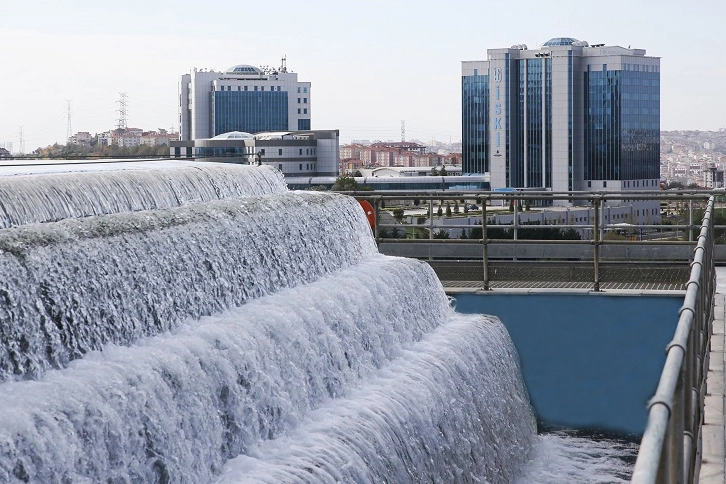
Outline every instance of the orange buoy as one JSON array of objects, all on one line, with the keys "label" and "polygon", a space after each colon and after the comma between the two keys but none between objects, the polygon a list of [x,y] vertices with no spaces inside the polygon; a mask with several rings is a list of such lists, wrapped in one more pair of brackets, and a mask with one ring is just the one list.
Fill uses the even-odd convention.
[{"label": "orange buoy", "polygon": [[365,213],[370,225],[373,230],[375,230],[376,221],[375,216],[375,212],[373,207],[368,201],[364,200],[359,200],[359,203],[363,209]]}]

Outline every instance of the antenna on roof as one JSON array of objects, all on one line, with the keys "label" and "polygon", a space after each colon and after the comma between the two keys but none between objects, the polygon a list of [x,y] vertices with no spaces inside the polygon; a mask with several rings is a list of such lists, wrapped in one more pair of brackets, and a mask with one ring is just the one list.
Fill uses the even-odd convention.
[{"label": "antenna on roof", "polygon": [[287,72],[286,61],[286,55],[283,55],[282,59],[281,60],[281,65],[279,71],[280,72],[285,73]]}]

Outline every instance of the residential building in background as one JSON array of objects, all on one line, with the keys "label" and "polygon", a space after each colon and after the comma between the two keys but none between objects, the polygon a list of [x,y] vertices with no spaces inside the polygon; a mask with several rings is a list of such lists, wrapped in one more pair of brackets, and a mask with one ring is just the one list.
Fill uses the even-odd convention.
[{"label": "residential building in background", "polygon": [[79,145],[90,146],[94,137],[88,132],[79,132],[69,138],[68,141],[69,144],[75,144]]},{"label": "residential building in background", "polygon": [[434,153],[428,151],[426,146],[416,142],[397,142],[391,141],[383,142],[379,141],[368,144],[354,143],[340,147],[341,173],[349,173],[362,168],[391,167],[411,168],[443,166],[448,165],[453,166],[461,164],[461,153],[450,153],[444,150]]},{"label": "residential building in background", "polygon": [[235,131],[251,133],[278,131],[305,131],[311,129],[312,102],[310,82],[299,82],[297,74],[287,70],[286,61],[283,57],[281,67],[274,69],[241,64],[232,67],[223,72],[195,69],[189,74],[182,75],[179,82],[179,117],[181,140],[209,139],[221,134]]},{"label": "residential building in background", "polygon": [[660,176],[660,58],[646,56],[646,50],[593,44],[571,38],[552,38],[536,50],[523,45],[487,50],[487,60],[462,62],[462,160],[464,173],[490,173],[492,188],[520,188],[568,191],[639,189],[658,189]]},{"label": "residential building in background", "polygon": [[[161,128],[156,131],[147,131],[137,128],[118,128],[103,133],[99,133],[97,143],[102,146],[109,146],[114,145],[122,147],[131,147],[144,145],[149,146],[169,146],[171,142],[179,140],[179,134],[171,132]],[[78,138],[81,132],[69,139],[69,143],[82,144],[74,141],[74,139],[85,139],[85,133],[83,138]]]},{"label": "residential building in background", "polygon": [[662,183],[665,187],[672,186],[681,187],[723,188],[723,173],[726,169],[726,130],[718,131],[661,131],[661,157],[660,170]]}]

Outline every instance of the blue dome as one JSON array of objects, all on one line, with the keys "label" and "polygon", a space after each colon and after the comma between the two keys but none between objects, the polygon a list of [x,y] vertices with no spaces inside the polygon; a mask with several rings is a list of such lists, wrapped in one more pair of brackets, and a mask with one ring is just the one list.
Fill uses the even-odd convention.
[{"label": "blue dome", "polygon": [[553,38],[544,43],[543,46],[562,46],[571,45],[579,41],[577,39],[566,37],[559,37],[557,38]]}]

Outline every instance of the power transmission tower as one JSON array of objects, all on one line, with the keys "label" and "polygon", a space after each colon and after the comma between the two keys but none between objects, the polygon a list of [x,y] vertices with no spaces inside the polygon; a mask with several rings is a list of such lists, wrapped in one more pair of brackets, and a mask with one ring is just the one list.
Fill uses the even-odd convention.
[{"label": "power transmission tower", "polygon": [[67,104],[67,130],[66,143],[68,143],[73,134],[72,131],[72,125],[71,104],[71,100],[66,100]]},{"label": "power transmission tower", "polygon": [[405,142],[405,120],[402,120],[401,123],[401,141],[404,142]]},{"label": "power transmission tower", "polygon": [[19,130],[19,152],[21,155],[24,154],[24,141],[23,130],[23,126],[18,126]]},{"label": "power transmission tower", "polygon": [[119,92],[120,98],[118,102],[119,106],[118,112],[120,117],[117,120],[117,129],[122,130],[126,130],[127,126],[128,102],[127,97],[127,93],[123,92]]}]

